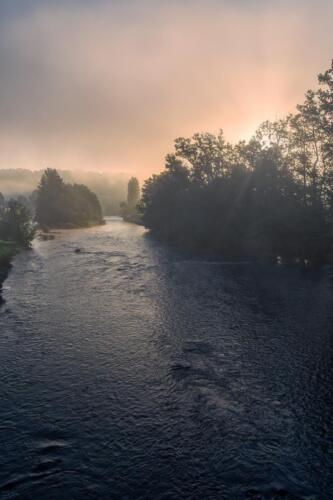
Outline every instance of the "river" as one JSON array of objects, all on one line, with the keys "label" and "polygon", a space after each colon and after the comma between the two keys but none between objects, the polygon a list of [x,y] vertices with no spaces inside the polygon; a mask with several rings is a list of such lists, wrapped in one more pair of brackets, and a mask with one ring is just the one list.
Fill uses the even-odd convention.
[{"label": "river", "polygon": [[141,228],[110,217],[106,225],[94,228],[58,232],[55,240],[35,242],[33,250],[18,255],[4,287],[5,304],[0,310],[0,499],[7,499],[256,499],[331,499],[333,491],[333,436],[332,429],[333,387],[332,339],[333,323],[333,285],[328,272],[301,275],[298,270],[249,264],[226,263],[192,257],[161,245]]}]

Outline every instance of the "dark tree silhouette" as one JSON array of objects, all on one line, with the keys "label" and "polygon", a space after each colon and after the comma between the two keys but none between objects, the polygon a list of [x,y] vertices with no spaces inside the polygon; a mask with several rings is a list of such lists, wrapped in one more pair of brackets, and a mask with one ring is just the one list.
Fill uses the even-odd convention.
[{"label": "dark tree silhouette", "polygon": [[140,189],[138,180],[136,177],[132,177],[129,181],[128,183],[127,202],[129,208],[134,208],[137,204],[139,202],[140,196]]},{"label": "dark tree silhouette", "polygon": [[276,122],[266,122],[260,126],[255,135],[249,142],[242,141],[234,145],[226,142],[222,132],[215,136],[211,134],[196,134],[191,138],[176,138],[174,153],[166,157],[165,171],[145,181],[139,206],[143,224],[162,238],[200,251],[217,253],[228,258],[266,257],[273,260],[279,256],[287,260],[308,260],[315,263],[333,260],[333,64],[326,73],[319,75],[319,90],[307,92],[303,104],[299,105],[296,113]]},{"label": "dark tree silhouette", "polygon": [[137,209],[137,206],[140,199],[140,186],[137,177],[133,177],[128,181],[127,202],[120,203],[121,210],[121,214],[123,218],[126,222],[140,223],[140,216]]},{"label": "dark tree silhouette", "polygon": [[74,184],[75,185],[67,184],[66,185],[55,169],[46,169],[42,177],[36,193],[36,221],[43,227],[51,228],[60,227],[77,227],[98,224],[103,222],[101,207],[98,200],[97,196],[84,185]]},{"label": "dark tree silhouette", "polygon": [[5,208],[5,199],[2,193],[0,191],[0,217],[3,213]]}]

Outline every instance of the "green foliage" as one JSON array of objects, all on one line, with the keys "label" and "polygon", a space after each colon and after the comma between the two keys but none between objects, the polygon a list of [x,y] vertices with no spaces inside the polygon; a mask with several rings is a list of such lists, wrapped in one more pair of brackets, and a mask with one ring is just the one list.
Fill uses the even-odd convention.
[{"label": "green foliage", "polygon": [[[7,204],[3,201],[0,205],[0,239],[8,242],[13,242],[18,245],[25,248],[29,248],[34,236],[34,230],[29,210],[24,206],[15,200],[10,200]],[[7,244],[5,248],[9,248]],[[2,199],[0,194],[0,201]],[[4,253],[4,246],[3,251]]]},{"label": "green foliage", "polygon": [[145,226],[163,238],[178,244],[185,245],[200,251],[217,253],[228,258],[259,257],[308,260],[314,262],[332,260],[333,236],[333,62],[331,69],[319,77],[320,89],[307,92],[304,103],[297,107],[297,113],[277,122],[267,122],[261,125],[253,138],[247,143],[242,141],[235,145],[226,142],[222,132],[215,136],[211,134],[196,134],[191,138],[176,138],[174,153],[166,157],[165,171],[148,179],[143,188],[139,209]]},{"label": "green foliage", "polygon": [[77,184],[65,184],[63,180],[55,169],[46,169],[42,177],[36,193],[36,212],[35,217],[40,226],[48,228],[63,227],[78,227],[103,223],[102,212],[100,204],[96,195],[85,186]]}]

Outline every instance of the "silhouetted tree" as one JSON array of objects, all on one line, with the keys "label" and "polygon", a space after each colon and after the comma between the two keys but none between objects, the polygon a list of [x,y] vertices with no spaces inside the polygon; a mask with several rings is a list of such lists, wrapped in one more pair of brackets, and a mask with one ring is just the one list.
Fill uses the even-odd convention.
[{"label": "silhouetted tree", "polygon": [[128,183],[127,202],[128,206],[130,209],[135,207],[139,201],[140,197],[140,189],[138,180],[136,177],[132,177],[129,181]]},{"label": "silhouetted tree", "polygon": [[5,199],[2,193],[0,193],[0,217],[3,213],[5,208]]},{"label": "silhouetted tree", "polygon": [[144,225],[163,238],[201,251],[218,253],[226,257],[264,257],[273,258],[280,256],[287,260],[297,259],[318,262],[333,259],[333,62],[332,67],[319,77],[320,90],[307,92],[303,103],[297,107],[296,113],[276,122],[266,122],[260,126],[255,135],[248,143],[242,141],[234,145],[226,142],[222,132],[215,136],[211,134],[196,134],[191,138],[176,138],[174,153],[166,157],[165,171],[148,179],[144,184],[139,208]]},{"label": "silhouetted tree", "polygon": [[133,177],[129,180],[128,185],[127,198],[127,202],[122,202],[120,205],[121,210],[121,214],[124,220],[128,222],[139,223],[140,221],[140,216],[137,209],[137,205],[140,199],[140,186],[137,177]]},{"label": "silhouetted tree", "polygon": [[46,169],[42,177],[36,193],[36,221],[43,227],[64,227],[83,226],[93,224],[99,224],[103,222],[101,207],[98,200],[97,196],[89,190],[86,186],[77,184],[65,184],[55,169]]},{"label": "silhouetted tree", "polygon": [[[85,171],[73,171],[68,170],[64,171],[57,171],[66,183],[74,183],[86,185],[90,190],[96,194],[102,207],[103,213],[110,215],[119,215],[120,212],[119,207],[120,202],[126,198],[127,192],[127,180],[125,175],[121,174],[107,174],[94,171],[93,172]],[[29,205],[29,209],[34,213],[35,206],[34,199],[31,195],[35,190],[40,181],[41,177],[44,172],[39,170],[32,171],[27,169],[13,168],[9,169],[0,169],[0,184],[1,190],[5,197],[13,197],[13,195],[22,194],[28,199]]]}]

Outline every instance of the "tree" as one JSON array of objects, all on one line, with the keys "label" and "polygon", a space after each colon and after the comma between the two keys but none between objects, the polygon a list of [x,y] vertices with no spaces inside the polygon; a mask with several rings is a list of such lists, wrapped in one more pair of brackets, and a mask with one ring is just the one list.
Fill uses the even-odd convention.
[{"label": "tree", "polygon": [[4,212],[5,206],[5,199],[2,193],[0,191],[0,218]]},{"label": "tree", "polygon": [[242,141],[234,145],[225,141],[222,131],[216,136],[209,134],[196,134],[190,138],[181,137],[175,140],[174,152],[166,157],[165,169],[161,174],[153,176],[145,182],[139,207],[144,225],[153,232],[167,240],[205,252],[213,252],[228,258],[261,257],[307,260],[316,263],[333,259],[333,61],[331,68],[319,77],[319,90],[306,92],[304,103],[297,106],[296,112],[279,121],[263,123],[249,142]]},{"label": "tree", "polygon": [[94,224],[100,224],[103,222],[101,206],[96,195],[85,186],[80,184],[65,184],[55,169],[46,169],[42,177],[36,193],[36,221],[43,227],[49,228],[58,227],[69,227],[82,226]]},{"label": "tree", "polygon": [[68,206],[68,198],[65,185],[61,177],[55,169],[47,168],[43,174],[37,190],[36,199],[36,220],[42,227],[52,227],[64,224],[67,222]]},{"label": "tree", "polygon": [[136,177],[132,177],[129,181],[128,183],[127,202],[129,209],[133,209],[137,204],[139,202],[140,196],[140,188],[138,180]]},{"label": "tree", "polygon": [[127,202],[120,203],[121,214],[123,218],[126,222],[140,223],[140,215],[138,209],[138,205],[140,198],[140,186],[137,177],[133,177],[128,181]]},{"label": "tree", "polygon": [[5,208],[1,223],[0,233],[2,238],[5,240],[12,241],[26,248],[30,248],[35,232],[33,227],[30,213],[28,209],[15,200],[10,200]]},{"label": "tree", "polygon": [[319,109],[321,113],[323,122],[323,127],[326,132],[329,136],[329,151],[333,145],[333,59],[330,67],[325,73],[319,74],[318,78],[320,87],[317,93],[318,99]]}]

